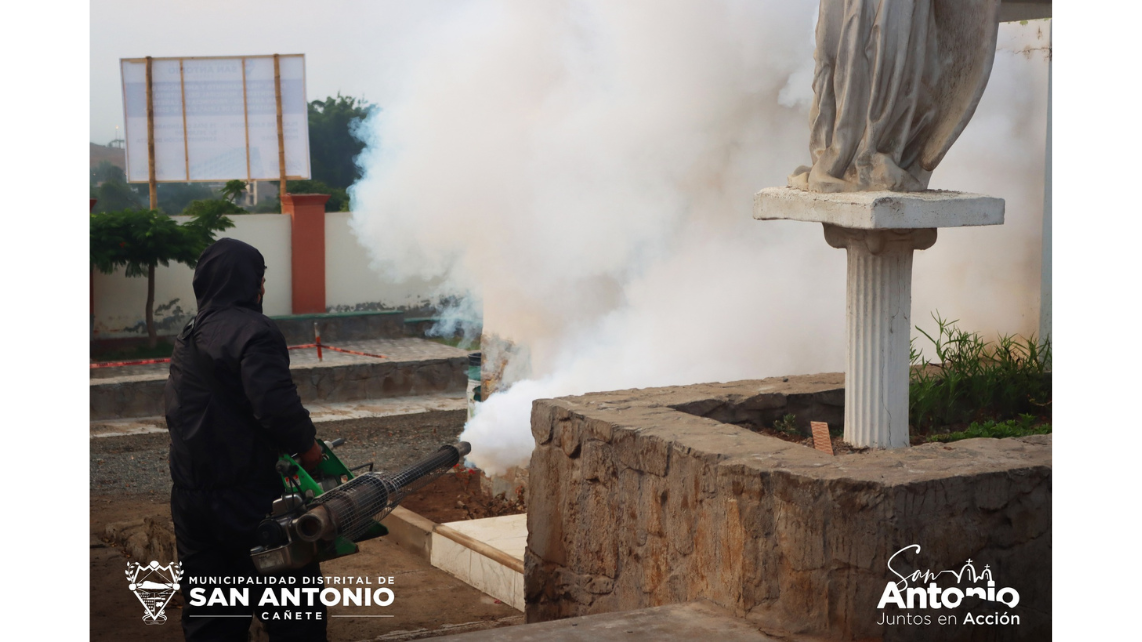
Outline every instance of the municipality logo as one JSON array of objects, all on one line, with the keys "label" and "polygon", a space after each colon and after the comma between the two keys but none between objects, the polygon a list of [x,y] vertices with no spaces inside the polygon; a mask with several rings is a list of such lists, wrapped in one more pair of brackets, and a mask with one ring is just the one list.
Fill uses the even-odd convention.
[{"label": "municipality logo", "polygon": [[[957,609],[966,597],[978,598],[978,603],[985,611],[968,612],[962,617],[962,623],[974,625],[1019,625],[1021,620],[1019,614],[991,612],[1001,610],[996,603],[1012,609],[1020,603],[1020,594],[1012,587],[997,587],[990,565],[985,565],[979,572],[970,558],[958,570],[948,569],[937,571],[930,569],[905,570],[899,567],[906,565],[896,559],[908,550],[919,554],[922,547],[914,544],[901,549],[888,558],[888,570],[899,579],[887,582],[877,607],[882,611],[891,604],[905,613],[892,615],[881,613],[880,625],[907,624],[960,624],[959,614],[927,614],[928,610]],[[940,582],[953,585],[941,587]]]},{"label": "municipality logo", "polygon": [[182,563],[161,566],[157,561],[151,561],[148,566],[129,562],[125,573],[129,584],[128,588],[144,606],[145,612],[142,619],[147,625],[160,625],[166,622],[167,618],[164,613],[165,608],[180,587],[179,582],[183,575]]}]

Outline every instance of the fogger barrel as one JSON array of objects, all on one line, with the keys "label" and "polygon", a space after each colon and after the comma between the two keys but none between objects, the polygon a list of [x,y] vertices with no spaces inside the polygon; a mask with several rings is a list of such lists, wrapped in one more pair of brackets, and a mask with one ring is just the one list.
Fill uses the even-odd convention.
[{"label": "fogger barrel", "polygon": [[379,522],[385,516],[410,493],[422,487],[460,462],[472,450],[467,442],[460,442],[454,446],[447,444],[431,455],[392,475],[378,472],[363,474],[323,494],[314,501],[316,505],[297,519],[295,526],[298,537],[307,542],[330,539],[338,535],[355,542],[375,521]]}]

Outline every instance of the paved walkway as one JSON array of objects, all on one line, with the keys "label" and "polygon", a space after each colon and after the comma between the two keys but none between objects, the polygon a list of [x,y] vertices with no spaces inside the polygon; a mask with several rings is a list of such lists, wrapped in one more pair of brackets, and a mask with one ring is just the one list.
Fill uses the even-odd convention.
[{"label": "paved walkway", "polygon": [[[402,338],[339,342],[334,346],[361,352],[384,355],[389,361],[405,362],[453,358],[467,355],[468,351],[420,338]],[[355,363],[376,362],[377,358],[346,354],[323,349],[323,359],[319,363],[315,349],[290,350],[291,368],[346,365]],[[132,380],[166,377],[169,372],[169,363],[90,369],[90,379],[113,379]]]}]

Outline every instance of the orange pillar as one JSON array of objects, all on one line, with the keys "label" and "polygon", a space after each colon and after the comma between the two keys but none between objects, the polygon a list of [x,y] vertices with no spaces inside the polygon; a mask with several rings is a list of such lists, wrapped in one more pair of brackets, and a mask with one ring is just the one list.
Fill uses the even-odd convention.
[{"label": "orange pillar", "polygon": [[292,250],[292,310],[293,314],[322,313],[326,312],[325,295],[325,204],[331,195],[321,194],[287,194],[282,199],[283,213],[291,216]]}]

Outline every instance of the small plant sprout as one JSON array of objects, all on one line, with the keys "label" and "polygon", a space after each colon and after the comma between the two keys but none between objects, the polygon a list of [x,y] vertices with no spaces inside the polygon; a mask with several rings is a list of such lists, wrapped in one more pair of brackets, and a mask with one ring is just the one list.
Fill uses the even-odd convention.
[{"label": "small plant sprout", "polygon": [[793,414],[787,414],[774,423],[774,429],[785,434],[800,436],[801,432],[796,425],[796,416]]}]

